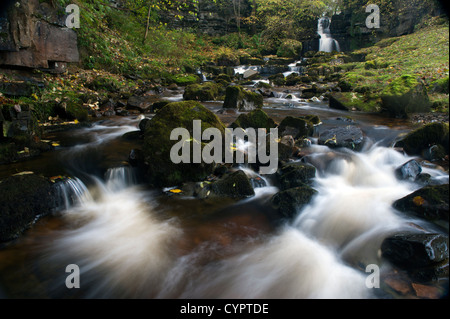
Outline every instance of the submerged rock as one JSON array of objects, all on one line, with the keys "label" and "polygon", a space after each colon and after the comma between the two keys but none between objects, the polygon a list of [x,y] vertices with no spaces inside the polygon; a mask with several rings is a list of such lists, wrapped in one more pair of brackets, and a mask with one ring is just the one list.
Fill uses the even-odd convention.
[{"label": "submerged rock", "polygon": [[228,86],[226,90],[225,98],[223,106],[225,108],[236,108],[241,111],[250,111],[259,108],[263,107],[263,96],[260,94],[246,90],[241,86]]}]

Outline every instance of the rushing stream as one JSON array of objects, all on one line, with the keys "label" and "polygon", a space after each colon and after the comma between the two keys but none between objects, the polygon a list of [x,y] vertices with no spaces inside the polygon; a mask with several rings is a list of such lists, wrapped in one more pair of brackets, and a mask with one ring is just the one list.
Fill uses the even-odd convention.
[{"label": "rushing stream", "polygon": [[[137,129],[139,119],[130,117],[101,121],[92,127],[59,134],[61,147],[44,158],[55,170],[62,169],[73,177],[60,186],[66,203],[59,212],[40,220],[18,240],[0,249],[0,296],[11,298],[233,298],[382,298],[387,296],[381,289],[369,289],[366,285],[365,265],[378,264],[382,271],[389,271],[389,266],[382,263],[379,253],[380,242],[388,235],[400,230],[419,226],[432,227],[421,222],[401,215],[391,207],[393,202],[419,188],[415,183],[396,179],[394,169],[411,159],[390,147],[399,134],[411,130],[405,122],[383,119],[367,115],[355,116],[356,121],[367,135],[369,141],[360,153],[347,150],[333,150],[314,142],[304,160],[318,167],[313,186],[319,193],[290,223],[279,224],[268,204],[269,198],[279,190],[266,179],[256,187],[256,196],[237,202],[228,200],[210,201],[180,196],[169,196],[158,189],[150,189],[141,183],[133,168],[119,164],[126,159],[132,143],[123,141],[120,135]],[[277,121],[287,115],[319,114],[323,122],[317,129],[340,123],[343,112],[329,110],[324,103],[286,100],[268,100],[265,111]],[[65,267],[75,263],[80,269],[80,289],[67,289]],[[432,166],[426,170],[434,179],[448,182],[448,174]],[[221,107],[219,103],[206,103],[215,112]],[[112,166],[100,177],[100,166]],[[23,164],[25,169],[32,170],[33,162]],[[36,161],[33,168],[38,170],[44,164]],[[248,168],[242,168],[249,175],[257,174]],[[232,119],[224,115],[224,122]],[[19,170],[18,166],[9,169]]]}]

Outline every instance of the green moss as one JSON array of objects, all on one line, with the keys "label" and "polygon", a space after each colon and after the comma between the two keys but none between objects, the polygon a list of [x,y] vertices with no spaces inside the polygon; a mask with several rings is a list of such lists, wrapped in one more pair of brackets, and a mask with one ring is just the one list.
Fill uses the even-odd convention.
[{"label": "green moss", "polygon": [[186,100],[192,100],[207,101],[216,100],[219,95],[219,90],[220,86],[216,83],[210,82],[206,82],[201,84],[191,84],[186,87],[183,97]]},{"label": "green moss", "polygon": [[416,77],[411,75],[406,74],[396,79],[389,84],[381,93],[383,95],[402,95],[410,91],[419,84]]},{"label": "green moss", "polygon": [[172,80],[173,82],[180,86],[186,86],[192,84],[194,84],[200,82],[200,78],[198,76],[194,75],[176,75],[178,76],[174,76]]},{"label": "green moss", "polygon": [[285,39],[280,45],[277,51],[277,57],[295,58],[299,57],[301,53],[302,49],[302,43],[299,41],[291,39]]},{"label": "green moss", "polygon": [[430,123],[409,133],[400,141],[396,143],[396,146],[403,147],[406,153],[410,155],[421,155],[425,151],[432,145],[439,144],[444,146],[448,155],[449,149],[449,123]]},{"label": "green moss", "polygon": [[[144,135],[144,144],[143,151],[145,160],[148,164],[150,182],[158,186],[169,186],[178,185],[187,181],[196,181],[201,180],[214,171],[214,164],[207,164],[203,163],[197,164],[192,163],[192,153],[191,156],[191,163],[186,163],[174,164],[171,160],[170,155],[170,151],[173,145],[179,141],[170,140],[170,136],[173,129],[180,128],[186,128],[193,137],[193,120],[200,120],[202,133],[207,128],[213,127],[219,129],[223,137],[225,127],[218,117],[212,112],[196,101],[185,101],[178,102],[170,103],[160,109],[147,125]],[[192,146],[192,143],[201,143],[202,149],[205,144],[200,141],[188,141]]]},{"label": "green moss", "polygon": [[431,84],[432,90],[433,92],[440,93],[449,94],[449,78],[448,76],[446,77],[435,81]]}]

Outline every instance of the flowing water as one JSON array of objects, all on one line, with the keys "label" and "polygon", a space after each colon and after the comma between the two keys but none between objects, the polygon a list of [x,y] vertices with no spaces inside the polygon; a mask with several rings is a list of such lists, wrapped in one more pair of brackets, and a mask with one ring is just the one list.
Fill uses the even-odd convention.
[{"label": "flowing water", "polygon": [[333,38],[330,32],[330,19],[327,17],[323,17],[318,20],[318,29],[317,31],[320,36],[319,49],[319,51],[328,52],[336,51],[340,52],[340,47],[338,41],[334,39]]},{"label": "flowing water", "polygon": [[[313,186],[319,193],[291,222],[280,222],[268,202],[278,190],[268,177],[257,175],[250,167],[240,167],[254,182],[256,196],[239,201],[225,200],[200,200],[187,196],[170,195],[162,190],[149,188],[140,182],[139,173],[129,166],[120,165],[133,146],[120,139],[123,133],[136,130],[139,118],[123,118],[100,122],[91,127],[60,135],[62,148],[53,152],[55,169],[62,167],[72,176],[59,185],[64,204],[54,215],[42,218],[18,240],[0,248],[0,296],[11,298],[277,298],[385,298],[384,290],[367,288],[365,266],[372,264],[379,265],[382,271],[389,271],[389,265],[383,264],[379,254],[380,242],[390,234],[415,227],[433,227],[426,223],[402,216],[391,207],[392,202],[419,188],[415,183],[395,179],[394,169],[410,159],[390,147],[398,135],[412,129],[404,121],[383,119],[368,115],[355,115],[355,119],[369,139],[363,151],[356,153],[349,150],[334,150],[316,144],[315,138],[304,160],[318,167]],[[328,109],[324,104],[306,103],[288,106],[282,101],[268,101],[264,110],[277,121],[288,115],[319,114],[322,120],[316,131],[336,124],[348,125],[340,119],[343,112]],[[80,268],[80,289],[66,289],[66,266],[73,264]],[[426,170],[437,180],[448,183],[448,174],[432,166]],[[212,103],[207,106],[214,111],[220,110],[221,105]],[[35,162],[35,168],[41,168],[43,163]]]}]

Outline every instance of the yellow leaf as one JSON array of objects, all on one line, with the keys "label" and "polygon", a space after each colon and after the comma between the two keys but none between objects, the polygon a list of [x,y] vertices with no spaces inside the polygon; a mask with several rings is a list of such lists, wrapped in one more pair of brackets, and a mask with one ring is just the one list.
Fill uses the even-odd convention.
[{"label": "yellow leaf", "polygon": [[171,189],[170,192],[173,193],[180,193],[183,191],[179,189]]},{"label": "yellow leaf", "polygon": [[420,196],[417,196],[413,198],[413,202],[416,206],[420,206],[424,204],[425,200]]}]

